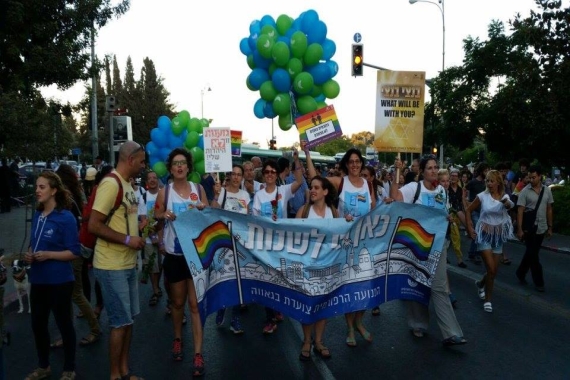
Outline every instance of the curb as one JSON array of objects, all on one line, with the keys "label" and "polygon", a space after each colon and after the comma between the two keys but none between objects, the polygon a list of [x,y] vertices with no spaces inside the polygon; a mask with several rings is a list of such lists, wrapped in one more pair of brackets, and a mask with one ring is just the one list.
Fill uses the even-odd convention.
[{"label": "curb", "polygon": [[[547,250],[559,253],[568,254],[570,254],[570,247],[560,247],[552,245],[542,245],[541,248]],[[507,242],[517,244],[521,245],[524,245],[524,242],[521,241],[516,239],[512,239]]]}]

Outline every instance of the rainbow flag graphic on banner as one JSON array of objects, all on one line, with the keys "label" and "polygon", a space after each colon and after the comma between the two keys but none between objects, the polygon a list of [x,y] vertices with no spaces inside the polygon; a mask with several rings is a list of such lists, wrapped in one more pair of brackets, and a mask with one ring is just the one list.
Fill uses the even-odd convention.
[{"label": "rainbow flag graphic on banner", "polygon": [[398,243],[403,245],[410,249],[416,258],[422,261],[426,261],[428,257],[435,238],[435,234],[431,234],[424,230],[422,226],[414,219],[405,218],[401,220],[397,228],[397,230],[392,243]]},{"label": "rainbow flag graphic on banner", "polygon": [[241,157],[242,134],[242,131],[236,131],[232,130],[230,131],[231,143],[231,150],[232,156],[236,156]]},{"label": "rainbow flag graphic on banner", "polygon": [[217,250],[223,248],[233,249],[232,237],[226,224],[221,221],[217,221],[212,224],[202,231],[197,238],[192,239],[201,262],[204,269],[207,269],[211,264],[214,258],[214,256]]}]

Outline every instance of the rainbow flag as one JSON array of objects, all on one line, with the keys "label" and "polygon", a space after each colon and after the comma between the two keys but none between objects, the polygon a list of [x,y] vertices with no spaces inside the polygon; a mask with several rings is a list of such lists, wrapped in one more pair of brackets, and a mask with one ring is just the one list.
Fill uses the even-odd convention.
[{"label": "rainbow flag", "polygon": [[232,156],[236,156],[241,157],[241,146],[243,141],[242,140],[242,131],[236,131],[232,130],[230,131],[231,141],[231,150]]},{"label": "rainbow flag", "polygon": [[428,257],[435,238],[435,234],[431,234],[424,230],[422,226],[415,220],[406,218],[401,220],[397,228],[397,230],[392,243],[398,243],[407,247],[411,250],[415,257],[422,261],[426,261]]},{"label": "rainbow flag", "polygon": [[203,230],[196,239],[192,239],[197,252],[204,269],[208,268],[212,262],[215,254],[218,249],[224,248],[233,249],[232,238],[228,228],[226,224],[220,221],[217,221]]}]

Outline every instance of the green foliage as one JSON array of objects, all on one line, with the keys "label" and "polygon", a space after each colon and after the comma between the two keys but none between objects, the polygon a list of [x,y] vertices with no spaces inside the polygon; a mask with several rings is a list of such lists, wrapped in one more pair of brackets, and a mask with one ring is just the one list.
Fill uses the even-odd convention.
[{"label": "green foliage", "polygon": [[340,152],[344,152],[353,147],[353,143],[348,138],[348,137],[343,135],[341,138],[332,140],[320,145],[315,148],[316,151],[324,155],[334,156],[336,154]]},{"label": "green foliage", "polygon": [[554,200],[553,209],[553,231],[561,234],[570,235],[570,186],[566,185],[567,186],[555,187],[551,187]]}]

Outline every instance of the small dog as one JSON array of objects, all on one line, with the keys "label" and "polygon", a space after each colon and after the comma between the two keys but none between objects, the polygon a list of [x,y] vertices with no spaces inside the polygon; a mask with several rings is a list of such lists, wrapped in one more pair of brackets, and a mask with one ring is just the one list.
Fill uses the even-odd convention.
[{"label": "small dog", "polygon": [[23,295],[27,294],[28,304],[28,313],[31,313],[30,294],[30,285],[28,281],[27,271],[30,267],[25,261],[21,260],[14,260],[12,268],[14,282],[19,302],[19,308],[18,313],[22,313],[24,310],[24,305],[22,299]]}]

